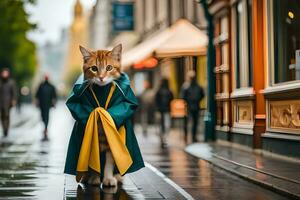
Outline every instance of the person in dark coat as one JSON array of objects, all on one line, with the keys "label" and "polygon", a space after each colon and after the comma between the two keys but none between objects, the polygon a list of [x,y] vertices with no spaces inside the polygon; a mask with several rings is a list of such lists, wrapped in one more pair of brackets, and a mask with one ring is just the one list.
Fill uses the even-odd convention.
[{"label": "person in dark coat", "polygon": [[161,142],[162,148],[164,145],[164,135],[166,131],[166,118],[169,117],[170,108],[170,104],[174,97],[173,98],[173,94],[169,88],[169,86],[168,79],[164,78],[163,80],[162,78],[161,84],[155,96],[155,100],[156,106],[160,114],[161,133]]},{"label": "person in dark coat", "polygon": [[148,125],[151,121],[151,119],[154,115],[154,109],[155,105],[154,99],[155,91],[153,90],[149,81],[145,81],[144,84],[144,88],[145,88],[143,92],[140,96],[140,101],[141,107],[140,105],[141,111],[141,122],[144,136],[147,136],[148,129]]},{"label": "person in dark coat", "polygon": [[50,108],[55,106],[56,101],[57,99],[55,87],[50,83],[49,82],[49,78],[46,74],[45,79],[39,86],[36,95],[36,102],[38,107],[40,108],[42,120],[44,124],[45,127],[44,132],[44,138],[41,140],[45,141],[48,140],[48,136],[47,134],[48,130],[49,114]]},{"label": "person in dark coat", "polygon": [[10,73],[9,69],[6,68],[1,71],[0,90],[0,107],[1,117],[1,121],[3,128],[3,133],[5,138],[8,134],[8,131],[10,122],[9,118],[10,114],[10,110],[12,106],[15,106],[16,102],[16,85],[13,79],[10,78]]},{"label": "person in dark coat", "polygon": [[[204,97],[205,96],[203,88],[197,83],[197,81],[196,77],[194,73],[191,73],[189,79],[190,77],[190,81],[189,84],[184,86],[182,90],[182,98],[186,101],[188,110],[188,117],[192,119],[192,141],[196,143],[196,138],[198,123],[198,119],[200,108],[200,102]],[[185,139],[187,143],[187,129],[186,131]],[[187,122],[188,120],[186,118],[185,123],[185,127],[187,127]]]}]

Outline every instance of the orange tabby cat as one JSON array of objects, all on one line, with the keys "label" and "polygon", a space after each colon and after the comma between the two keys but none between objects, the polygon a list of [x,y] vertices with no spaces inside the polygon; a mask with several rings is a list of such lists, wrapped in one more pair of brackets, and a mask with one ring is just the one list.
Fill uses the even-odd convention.
[{"label": "orange tabby cat", "polygon": [[[110,51],[104,50],[91,51],[84,48],[85,47],[80,46],[80,50],[83,56],[84,62],[83,66],[84,78],[88,83],[88,85],[96,84],[100,86],[106,85],[110,83],[114,80],[120,77],[121,73],[121,63],[120,65],[121,58],[122,46],[123,45],[119,44]],[[105,163],[104,172],[103,184],[106,186],[116,186],[118,181],[122,181],[122,177],[119,175],[113,175],[114,161],[108,145],[106,139],[105,134],[103,134],[104,129],[103,128],[100,119],[98,123],[100,137],[99,138],[100,147],[100,151],[106,151],[106,159]],[[95,172],[91,171],[85,174],[81,179],[80,182],[89,184],[94,185],[101,185],[100,175]]]},{"label": "orange tabby cat", "polygon": [[120,77],[121,69],[120,70],[121,65],[120,62],[121,58],[122,46],[123,45],[119,44],[110,51],[104,50],[90,51],[81,46],[80,45],[80,50],[83,56],[84,60],[83,70],[84,74],[84,78],[92,83],[98,84],[98,85],[102,86],[107,84]]},{"label": "orange tabby cat", "polygon": [[83,74],[77,80],[69,97],[66,102],[66,104],[75,121],[69,142],[64,172],[67,174],[76,175],[76,181],[99,186],[102,182],[104,186],[116,186],[118,181],[122,181],[122,175],[135,172],[139,170],[145,166],[134,131],[132,120],[135,112],[138,107],[138,101],[133,91],[130,86],[130,80],[127,74],[121,71],[121,56],[122,46],[118,45],[110,51],[105,50],[91,51],[80,46],[80,50],[83,56]]}]

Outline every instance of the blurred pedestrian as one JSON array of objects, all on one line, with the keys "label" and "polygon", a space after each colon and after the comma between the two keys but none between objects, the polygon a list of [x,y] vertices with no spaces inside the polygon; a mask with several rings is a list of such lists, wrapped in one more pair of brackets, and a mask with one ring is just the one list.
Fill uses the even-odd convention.
[{"label": "blurred pedestrian", "polygon": [[[190,72],[188,75],[188,83],[184,83],[181,94],[183,99],[186,101],[188,110],[188,118],[192,119],[192,142],[196,142],[197,141],[196,136],[197,134],[198,120],[200,108],[200,102],[204,97],[205,96],[203,88],[197,83],[197,80],[194,72]],[[187,128],[188,120],[186,117],[185,122],[185,137],[186,143],[188,139]]]},{"label": "blurred pedestrian", "polygon": [[169,120],[170,122],[170,104],[174,97],[173,98],[173,94],[169,88],[169,86],[168,79],[164,78],[161,81],[160,87],[159,88],[155,96],[155,100],[156,106],[160,114],[161,136],[160,134],[161,142],[161,146],[164,147],[165,143],[165,138],[164,138],[166,131],[166,120]]},{"label": "blurred pedestrian", "polygon": [[48,134],[47,136],[48,130],[49,114],[50,108],[55,106],[57,98],[56,94],[56,90],[54,86],[49,82],[49,77],[46,75],[43,82],[39,85],[36,95],[36,103],[39,108],[40,108],[42,120],[44,124],[44,136],[42,140],[45,141],[49,140],[48,139]]},{"label": "blurred pedestrian", "polygon": [[10,71],[8,68],[4,68],[1,72],[0,89],[0,107],[1,117],[1,121],[3,128],[3,133],[5,138],[8,134],[8,131],[10,123],[10,111],[11,107],[16,105],[16,86],[15,82],[10,76]]},{"label": "blurred pedestrian", "polygon": [[144,90],[140,96],[140,100],[141,104],[140,109],[141,107],[141,123],[144,137],[145,136],[147,136],[148,129],[148,125],[150,121],[150,119],[153,113],[154,107],[154,97],[155,93],[153,90],[149,81],[145,80],[144,83]]}]

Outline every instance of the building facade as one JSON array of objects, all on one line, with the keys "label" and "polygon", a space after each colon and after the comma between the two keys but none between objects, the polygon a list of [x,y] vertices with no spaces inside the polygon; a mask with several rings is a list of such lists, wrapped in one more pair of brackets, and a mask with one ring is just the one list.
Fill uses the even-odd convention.
[{"label": "building facade", "polygon": [[[183,19],[187,20],[195,28],[205,33],[206,29],[206,22],[202,8],[198,2],[193,0],[135,0],[130,1],[118,1],[121,2],[132,2],[134,5],[134,31],[140,36],[139,43],[142,43],[160,34],[180,20]],[[180,89],[186,78],[187,71],[193,70],[196,71],[200,85],[206,86],[206,65],[205,61],[206,59],[205,54],[200,57],[200,53],[190,53],[189,55],[185,55],[182,53],[165,56],[158,56],[154,51],[152,55],[158,60],[157,66],[151,68],[147,67],[140,67],[140,62],[134,63],[130,68],[132,73],[137,75],[137,79],[141,80],[140,77],[145,80],[148,80],[153,87],[157,88],[162,77],[168,78],[172,90],[176,97],[179,97]],[[139,86],[142,84],[138,83],[135,85]],[[137,68],[134,64],[137,64]]]},{"label": "building facade", "polygon": [[89,48],[94,49],[103,49],[107,47],[108,46],[111,39],[110,35],[111,33],[111,8],[111,0],[97,0],[91,11],[89,18],[89,31],[88,44]]},{"label": "building facade", "polygon": [[300,20],[297,15],[300,11],[300,3],[296,1],[266,0],[216,0],[209,3],[209,11],[213,16],[215,32],[214,41],[216,56],[215,76],[217,93],[215,97],[217,106],[217,118],[216,135],[218,140],[224,141],[266,151],[293,157],[300,157],[300,98],[299,94],[300,86],[299,68],[300,36],[299,26]]},{"label": "building facade", "polygon": [[[206,32],[206,23],[202,8],[198,2],[194,0],[105,0],[103,1],[97,0],[95,5],[91,11],[89,18],[88,39],[88,47],[92,49],[111,48],[119,43],[123,43],[123,52],[127,51],[146,40],[155,36],[170,27],[181,19],[187,19],[196,29]],[[205,78],[206,74],[205,63],[205,56],[201,56],[194,54],[189,55],[179,55],[160,58],[157,66],[152,68],[146,68],[130,71],[135,73],[139,73],[138,77],[143,77],[142,79],[147,80],[152,83],[153,87],[157,87],[162,77],[169,78],[172,90],[178,97],[181,86],[185,80],[185,76],[189,70],[195,70],[199,78],[199,83],[205,86]],[[74,24],[78,21],[75,17]],[[134,65],[132,65],[130,69],[134,69]],[[135,85],[142,85],[140,82]],[[201,65],[203,67],[196,67]]]},{"label": "building facade", "polygon": [[[74,7],[74,16],[73,21],[68,31],[69,36],[68,39],[68,48],[67,52],[66,65],[64,73],[64,79],[69,87],[70,87],[76,79],[79,73],[81,73],[82,61],[82,56],[79,50],[79,45],[86,46],[88,45],[88,27],[87,16],[84,11],[83,7],[80,1],[81,0],[77,0]],[[67,92],[69,88],[66,88]]]}]

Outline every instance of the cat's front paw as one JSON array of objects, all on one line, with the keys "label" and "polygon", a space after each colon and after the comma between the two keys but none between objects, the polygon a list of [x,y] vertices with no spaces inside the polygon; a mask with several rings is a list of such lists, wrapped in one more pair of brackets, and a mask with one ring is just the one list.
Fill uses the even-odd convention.
[{"label": "cat's front paw", "polygon": [[104,177],[103,182],[103,184],[104,186],[113,187],[117,186],[117,179],[114,177]]},{"label": "cat's front paw", "polygon": [[90,185],[96,186],[100,186],[101,185],[101,181],[99,176],[95,175],[91,175],[89,178],[87,183]]}]

